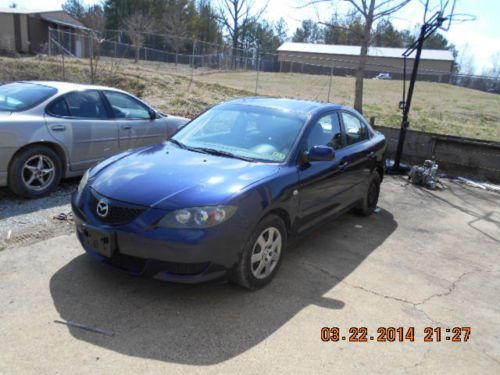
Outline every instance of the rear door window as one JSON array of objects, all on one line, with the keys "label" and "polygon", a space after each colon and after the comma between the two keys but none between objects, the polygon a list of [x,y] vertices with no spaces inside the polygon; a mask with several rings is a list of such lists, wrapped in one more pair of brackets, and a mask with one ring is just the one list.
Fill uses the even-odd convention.
[{"label": "rear door window", "polygon": [[342,116],[346,135],[346,144],[350,145],[361,142],[369,138],[368,134],[368,130],[366,126],[359,118],[354,115],[347,112],[342,112]]},{"label": "rear door window", "polygon": [[86,119],[108,119],[108,114],[105,105],[98,91],[92,90],[87,91],[67,93],[64,97],[68,107],[71,117]]},{"label": "rear door window", "polygon": [[66,102],[64,96],[63,96],[59,98],[50,103],[47,107],[47,113],[52,116],[59,117],[69,117],[71,116]]}]

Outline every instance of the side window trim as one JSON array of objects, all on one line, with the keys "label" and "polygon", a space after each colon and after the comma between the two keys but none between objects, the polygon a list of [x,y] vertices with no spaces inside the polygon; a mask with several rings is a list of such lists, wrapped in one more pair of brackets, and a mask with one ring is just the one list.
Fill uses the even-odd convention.
[{"label": "side window trim", "polygon": [[[84,90],[76,90],[67,92],[59,96],[46,105],[45,109],[45,113],[50,116],[56,118],[71,119],[75,119],[83,121],[96,121],[94,120],[105,121],[114,120],[108,107],[106,102],[104,101],[100,90],[90,89]],[[105,118],[96,118],[73,116],[71,110],[66,99],[67,95],[77,93],[81,93],[84,92],[97,92],[106,109],[107,117]],[[51,105],[59,99],[63,100],[67,109],[69,116],[59,116],[51,113],[47,110]]]},{"label": "side window trim", "polygon": [[107,91],[109,93],[114,93],[125,96],[130,99],[134,102],[143,107],[146,108],[148,113],[153,109],[147,105],[133,96],[127,93],[111,90],[102,90],[102,94],[105,98],[106,102],[109,106],[109,109],[114,119],[129,121],[144,121],[149,119],[143,118],[126,118],[128,117],[121,118],[117,118],[114,113],[111,103],[106,95]]}]

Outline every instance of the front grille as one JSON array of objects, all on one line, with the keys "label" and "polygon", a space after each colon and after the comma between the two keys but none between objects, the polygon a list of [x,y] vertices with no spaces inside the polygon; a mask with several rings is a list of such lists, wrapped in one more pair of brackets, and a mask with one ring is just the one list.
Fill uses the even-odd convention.
[{"label": "front grille", "polygon": [[106,199],[108,206],[108,214],[104,217],[99,216],[97,212],[97,206],[101,198],[97,196],[95,192],[91,192],[90,204],[90,208],[95,217],[101,222],[106,224],[113,225],[121,225],[126,224],[130,222],[146,211],[147,208],[138,206],[130,205]]}]

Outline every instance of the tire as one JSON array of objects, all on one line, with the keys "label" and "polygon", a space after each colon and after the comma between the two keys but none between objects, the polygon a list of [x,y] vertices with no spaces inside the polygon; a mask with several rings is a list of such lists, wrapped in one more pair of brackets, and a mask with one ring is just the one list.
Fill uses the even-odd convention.
[{"label": "tire", "polygon": [[380,192],[381,178],[378,172],[375,171],[372,176],[366,192],[357,210],[356,209],[357,213],[363,216],[367,217],[373,214],[377,206],[378,201]]},{"label": "tire", "polygon": [[[249,290],[256,290],[261,288],[268,284],[273,278],[280,267],[287,241],[287,233],[285,225],[283,221],[280,217],[273,215],[268,215],[258,223],[243,251],[239,262],[231,279],[235,283]],[[266,245],[271,245],[274,239],[275,246],[269,248],[261,246],[262,240],[266,240],[267,237]],[[257,260],[261,252],[263,252],[260,262]],[[279,237],[281,241],[278,249]],[[269,266],[269,272],[265,269]],[[269,259],[268,263],[265,259]]]},{"label": "tire", "polygon": [[[10,190],[17,195],[30,199],[42,197],[47,195],[56,189],[62,177],[62,161],[55,151],[46,146],[36,145],[25,149],[15,155],[11,162],[8,175],[8,181]],[[30,184],[31,177],[33,178]]]}]

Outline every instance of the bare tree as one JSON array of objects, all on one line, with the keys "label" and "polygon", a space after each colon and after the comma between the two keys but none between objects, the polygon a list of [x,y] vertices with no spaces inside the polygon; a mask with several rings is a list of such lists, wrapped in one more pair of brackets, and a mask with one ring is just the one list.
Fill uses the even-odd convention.
[{"label": "bare tree", "polygon": [[125,19],[123,25],[127,34],[131,41],[131,43],[134,47],[135,51],[135,63],[137,63],[140,57],[140,50],[143,46],[145,41],[145,34],[151,32],[153,28],[153,18],[150,13],[138,12],[132,14]]},{"label": "bare tree", "polygon": [[483,74],[497,79],[500,78],[500,51],[497,51],[491,55],[491,66],[490,68],[485,70]]},{"label": "bare tree", "polygon": [[233,53],[234,58],[232,63],[234,63],[241,47],[241,42],[251,24],[258,21],[267,7],[267,1],[262,8],[255,10],[255,0],[220,0],[218,10],[218,17],[221,22],[228,33],[232,43]]},{"label": "bare tree", "polygon": [[102,37],[105,27],[105,17],[103,9],[100,5],[89,6],[83,17],[83,22],[89,29],[88,33],[90,52],[90,74],[91,82],[95,83],[98,73],[98,66],[101,54],[101,46],[105,39]]},{"label": "bare tree", "polygon": [[172,2],[164,14],[163,19],[163,29],[165,33],[165,38],[171,45],[175,51],[176,55],[176,65],[180,48],[184,43],[185,38],[188,36],[187,26],[188,22],[188,0],[177,0]]},{"label": "bare tree", "polygon": [[[364,23],[361,38],[361,45],[359,62],[356,70],[355,95],[354,108],[361,113],[363,105],[363,82],[369,47],[372,41],[372,30],[377,21],[383,18],[387,17],[396,12],[408,4],[412,0],[343,0],[350,3],[354,9],[354,13],[360,15]],[[330,2],[336,3],[341,0],[312,0],[307,5]]]}]

